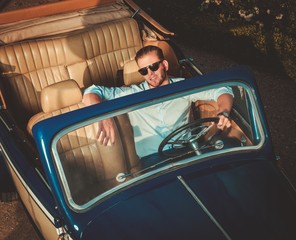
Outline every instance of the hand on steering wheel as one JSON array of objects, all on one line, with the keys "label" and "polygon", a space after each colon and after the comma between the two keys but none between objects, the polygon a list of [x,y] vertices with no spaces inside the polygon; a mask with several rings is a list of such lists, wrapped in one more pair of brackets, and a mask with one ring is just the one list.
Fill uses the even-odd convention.
[{"label": "hand on steering wheel", "polygon": [[[203,140],[202,144],[199,144],[197,140],[199,139],[207,133],[208,133],[211,128],[219,122],[219,117],[214,117],[210,118],[204,118],[196,120],[193,122],[184,125],[175,130],[164,139],[160,144],[158,150],[159,155],[171,156],[170,157],[178,155],[178,154],[170,152],[164,152],[165,146],[170,145],[170,149],[179,149],[182,147],[189,146],[193,150],[194,150],[197,155],[201,154],[201,150],[217,132],[218,130],[213,134],[207,140]],[[210,123],[210,125],[204,125],[204,123]]]}]

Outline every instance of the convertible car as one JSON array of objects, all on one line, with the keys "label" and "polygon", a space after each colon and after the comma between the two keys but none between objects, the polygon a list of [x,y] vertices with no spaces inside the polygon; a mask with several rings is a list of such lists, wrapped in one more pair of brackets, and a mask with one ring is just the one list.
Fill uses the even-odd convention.
[{"label": "convertible car", "polygon": [[[0,138],[1,162],[10,174],[21,200],[34,223],[41,239],[212,239],[296,239],[296,193],[289,181],[276,166],[271,139],[257,87],[252,72],[248,67],[240,66],[204,75],[192,60],[184,56],[174,42],[174,34],[160,25],[130,0],[117,1],[105,0],[67,0],[54,3],[0,14],[0,93],[1,105]],[[217,103],[211,99],[193,102],[190,111],[190,122],[166,134],[157,151],[139,159],[134,140],[137,131],[130,121],[131,112],[152,110],[161,104],[165,105],[176,99],[220,87],[232,88],[234,96],[233,108],[230,114],[231,128],[222,132],[217,129]],[[136,51],[147,44],[161,47],[170,66],[169,74],[186,80],[86,107],[82,101],[83,90],[94,84],[112,87],[137,84],[143,81],[134,59]],[[108,118],[114,122],[116,139],[115,144],[106,146],[100,144],[96,136],[99,122]]]}]

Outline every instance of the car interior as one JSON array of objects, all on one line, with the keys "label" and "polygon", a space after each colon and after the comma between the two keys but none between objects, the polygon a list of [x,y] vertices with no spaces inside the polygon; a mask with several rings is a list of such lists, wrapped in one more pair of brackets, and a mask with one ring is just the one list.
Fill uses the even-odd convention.
[{"label": "car interior", "polygon": [[[37,151],[34,146],[32,129],[35,124],[45,119],[49,118],[85,107],[81,100],[84,89],[92,85],[117,86],[136,84],[144,80],[142,76],[137,72],[138,68],[133,58],[138,50],[145,45],[155,45],[161,47],[170,66],[169,74],[173,76],[191,77],[192,75],[188,62],[181,61],[180,54],[173,45],[157,32],[140,23],[134,18],[130,17],[130,12],[119,5],[104,6],[104,15],[101,9],[94,9],[89,13],[85,13],[84,17],[71,15],[53,16],[49,17],[29,32],[30,22],[25,22],[20,25],[18,31],[13,30],[0,33],[1,42],[0,47],[1,91],[2,117],[13,133],[22,133],[19,141],[30,157],[34,151],[35,155],[32,161],[36,166],[40,165]],[[121,183],[115,177],[120,173],[140,171],[142,165],[135,151],[132,128],[126,114],[113,118],[121,140],[111,147],[106,147],[99,144],[96,138],[97,123],[94,123],[70,132],[61,137],[57,143],[57,150],[60,160],[60,169],[68,185],[69,197],[78,205],[86,203],[101,193]],[[197,101],[194,106],[195,111],[199,118],[203,118],[216,116],[217,110],[217,104],[212,101]],[[251,130],[247,134],[244,128],[233,121],[232,129],[227,133],[229,138],[244,139],[244,145],[252,145]],[[76,17],[82,23],[77,31],[78,26],[68,26],[69,29],[56,29],[54,33],[50,32],[59,20],[58,28],[65,28],[69,20]],[[233,120],[240,117],[242,113],[233,111],[232,116]]]}]

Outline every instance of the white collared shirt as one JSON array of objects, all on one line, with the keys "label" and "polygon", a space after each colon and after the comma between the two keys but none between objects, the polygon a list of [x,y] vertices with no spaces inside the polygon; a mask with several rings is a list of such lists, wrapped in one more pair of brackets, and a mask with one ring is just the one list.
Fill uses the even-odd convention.
[{"label": "white collared shirt", "polygon": [[[157,152],[159,145],[166,136],[179,127],[189,122],[189,116],[192,102],[199,100],[212,100],[217,101],[219,96],[226,93],[233,95],[233,93],[230,87],[220,87],[222,88],[213,89],[186,96],[161,103],[138,110],[129,113],[130,122],[133,128],[136,150],[140,158]],[[90,93],[94,93],[100,96],[103,101],[109,100],[150,89],[146,81],[138,85],[133,85],[126,87],[108,87],[92,85],[85,90],[84,94]],[[177,82],[183,80],[185,78],[169,78],[170,83]]]}]

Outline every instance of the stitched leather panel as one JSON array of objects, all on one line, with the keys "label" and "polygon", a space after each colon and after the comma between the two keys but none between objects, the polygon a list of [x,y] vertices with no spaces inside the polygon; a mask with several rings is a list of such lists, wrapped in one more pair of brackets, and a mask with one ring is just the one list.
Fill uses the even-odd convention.
[{"label": "stitched leather panel", "polygon": [[101,24],[84,31],[60,38],[50,39],[33,40],[0,47],[0,68],[3,73],[4,91],[4,97],[7,103],[8,108],[19,109],[12,112],[23,112],[16,118],[25,126],[25,122],[33,115],[41,111],[40,104],[40,93],[43,88],[51,84],[68,79],[74,79],[82,90],[92,84],[99,84],[107,86],[115,86],[116,73],[118,69],[122,69],[124,62],[129,61],[142,46],[139,30],[136,21],[133,19],[128,18],[121,20]]},{"label": "stitched leather panel", "polygon": [[[117,138],[114,145],[110,146],[100,145],[96,138],[96,134],[98,130],[98,124],[95,123],[71,132],[64,136],[60,139],[57,146],[60,157],[71,192],[72,196],[80,195],[79,194],[94,183],[103,190],[105,190],[119,184],[116,179],[117,174],[127,172],[126,163],[120,138]],[[85,196],[84,201],[89,198],[90,197]],[[96,190],[95,195],[100,194]],[[116,134],[118,136],[117,131]]]},{"label": "stitched leather panel", "polygon": [[[107,147],[100,144],[96,136],[98,129],[98,124],[94,123],[79,129],[73,131],[63,136],[57,143],[57,148],[69,187],[72,197],[77,204],[82,204],[103,192],[119,184],[116,180],[117,174],[134,172],[140,169],[141,165],[139,158],[136,154],[132,129],[127,115],[122,115],[114,118],[116,139],[115,144]],[[41,112],[33,116],[30,120],[27,127],[28,131],[32,134],[32,128],[36,123],[48,118],[85,107],[83,103],[77,104],[47,113]]]},{"label": "stitched leather panel", "polygon": [[[133,19],[126,19],[126,20],[118,21],[111,24],[111,23],[102,24],[102,26],[91,31],[86,32],[81,35],[84,44],[84,48],[86,52],[87,64],[89,71],[85,74],[90,74],[92,83],[107,86],[115,86],[117,82],[115,82],[117,70],[123,68],[124,63],[133,58],[138,50],[143,46],[137,24]],[[71,72],[70,75],[77,79]]]}]

